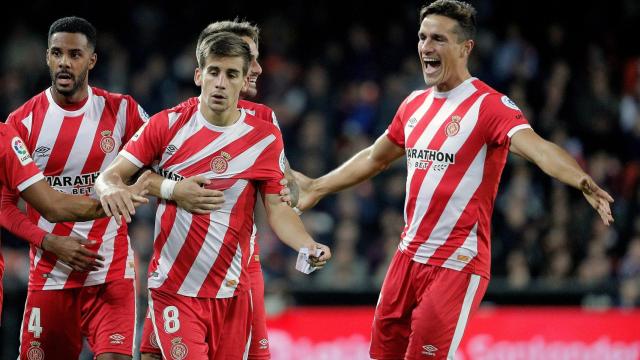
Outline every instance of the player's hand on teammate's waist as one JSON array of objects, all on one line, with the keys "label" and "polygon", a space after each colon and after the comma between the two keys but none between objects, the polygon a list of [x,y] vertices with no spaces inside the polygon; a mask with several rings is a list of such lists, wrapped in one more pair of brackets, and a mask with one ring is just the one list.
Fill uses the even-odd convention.
[{"label": "player's hand on teammate's waist", "polygon": [[70,266],[73,270],[85,272],[95,271],[103,267],[104,257],[96,252],[85,248],[96,244],[96,242],[76,237],[64,236],[60,236],[49,234],[45,236],[42,244],[42,248],[55,254],[61,261]]},{"label": "player's hand on teammate's waist", "polygon": [[189,212],[196,214],[208,214],[221,208],[224,202],[224,195],[221,189],[215,189],[210,187],[214,185],[211,180],[200,175],[191,177],[178,181],[173,191],[173,199],[179,207]]}]

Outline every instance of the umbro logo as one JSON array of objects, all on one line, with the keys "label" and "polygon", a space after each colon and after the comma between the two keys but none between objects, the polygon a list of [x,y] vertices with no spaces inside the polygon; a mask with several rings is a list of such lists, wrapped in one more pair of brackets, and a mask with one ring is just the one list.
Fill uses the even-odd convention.
[{"label": "umbro logo", "polygon": [[411,117],[408,122],[408,127],[411,128],[412,128],[416,125],[418,121],[415,117]]},{"label": "umbro logo", "polygon": [[49,153],[51,149],[51,148],[44,146],[40,146],[34,150],[34,156],[45,157],[49,156],[48,152]]},{"label": "umbro logo", "polygon": [[425,345],[421,348],[423,348],[423,354],[429,356],[436,356],[435,352],[439,349],[432,345]]},{"label": "umbro logo", "polygon": [[115,333],[109,336],[111,345],[112,344],[124,344],[124,342],[125,336],[122,335],[118,333]]},{"label": "umbro logo", "polygon": [[165,152],[166,154],[171,156],[175,154],[175,153],[178,149],[179,148],[174,145],[170,144],[166,149]]},{"label": "umbro logo", "polygon": [[268,347],[269,342],[268,339],[264,338],[259,341],[260,347],[260,349],[267,349]]}]

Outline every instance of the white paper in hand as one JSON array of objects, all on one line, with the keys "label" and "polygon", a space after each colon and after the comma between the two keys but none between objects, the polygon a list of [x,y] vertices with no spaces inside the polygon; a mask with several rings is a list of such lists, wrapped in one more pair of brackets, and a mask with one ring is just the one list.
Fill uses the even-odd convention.
[{"label": "white paper in hand", "polygon": [[[317,269],[317,267],[311,265],[309,259],[309,249],[302,247],[299,252],[296,263],[296,268],[297,270],[306,274],[309,274]],[[316,249],[314,257],[320,257],[323,253],[321,249]]]}]

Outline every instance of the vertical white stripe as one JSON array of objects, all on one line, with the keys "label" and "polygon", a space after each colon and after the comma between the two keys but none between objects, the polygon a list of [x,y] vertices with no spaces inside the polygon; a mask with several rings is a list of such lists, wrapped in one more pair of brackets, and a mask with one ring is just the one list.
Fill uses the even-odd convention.
[{"label": "vertical white stripe", "polygon": [[137,295],[137,284],[135,279],[132,281],[134,297],[133,295],[134,307],[134,320],[133,327],[132,348],[132,355],[135,356],[136,349],[137,327],[138,316]]},{"label": "vertical white stripe", "polygon": [[119,152],[118,151],[125,140],[123,137],[125,136],[127,123],[129,120],[127,117],[127,109],[128,103],[125,97],[121,102],[118,111],[113,131],[112,136],[115,142],[114,149],[112,152],[106,154],[100,167],[100,171],[104,170],[108,165],[110,165],[117,156]]},{"label": "vertical white stripe", "polygon": [[[248,360],[249,352],[253,335],[253,330],[252,326],[253,322],[252,320],[249,324],[249,335],[246,342],[244,354],[243,352],[243,360]],[[253,307],[254,309],[253,303],[253,299],[252,290],[250,289],[249,288],[248,295],[250,298],[250,304],[251,308],[250,309],[251,313],[253,313]]]},{"label": "vertical white stripe", "polygon": [[[174,262],[184,243],[191,225],[192,218],[192,214],[180,208],[177,208],[175,220],[167,239],[161,251],[158,261],[158,267],[153,275],[148,278],[148,288],[157,288],[161,286],[167,278],[170,270]],[[158,216],[156,222],[161,221]],[[157,234],[155,236],[157,239]]]},{"label": "vertical white stripe", "polygon": [[[240,196],[248,184],[247,180],[238,180],[235,184],[228,189],[223,191],[225,201],[222,208],[211,213],[208,230],[202,245],[191,267],[178,292],[179,294],[187,296],[196,296],[201,288],[218,256],[229,226],[232,210]],[[233,280],[239,281],[239,275]]]},{"label": "vertical white stripe", "polygon": [[84,286],[86,286],[104,283],[114,256],[115,237],[109,235],[117,230],[118,226],[113,217],[110,217],[106,230],[101,240],[100,248],[98,250],[98,254],[102,255],[105,259],[104,261],[105,267],[95,271],[90,272],[84,282]]},{"label": "vertical white stripe", "polygon": [[[482,181],[487,148],[486,145],[483,145],[464,175],[439,217],[429,237],[418,249],[413,260],[423,263],[434,254],[436,250],[446,242],[464,210],[466,208]],[[436,214],[431,214],[431,216],[436,216]]]},{"label": "vertical white stripe", "polygon": [[[238,241],[235,254],[230,265],[228,269],[225,277],[215,298],[228,298],[233,296],[236,289],[239,283],[240,279],[240,275],[242,271],[243,266],[242,261],[242,252],[241,247]],[[235,280],[231,286],[227,285],[227,280]]]},{"label": "vertical white stripe", "polygon": [[[478,223],[476,222],[468,236],[460,247],[456,249],[452,255],[443,263],[442,267],[443,267],[460,271],[474,258],[478,255],[477,245],[478,241],[477,235],[477,231]],[[459,256],[465,259],[460,261]]]},{"label": "vertical white stripe", "polygon": [[170,358],[166,356],[166,353],[162,347],[162,343],[159,336],[158,335],[159,333],[154,314],[155,314],[154,309],[153,302],[150,289],[149,291],[148,289],[148,306],[151,312],[151,319],[153,327],[154,335],[156,338],[158,346],[160,349],[162,356],[163,359],[168,359]]},{"label": "vertical white stripe", "polygon": [[[58,112],[56,107],[49,106],[43,118],[41,130],[35,145],[34,150],[42,146],[44,146],[52,150],[56,139],[60,131],[64,117],[60,112]],[[50,156],[34,156],[33,159],[36,164],[43,172],[47,165]]]},{"label": "vertical white stripe", "polygon": [[[27,129],[28,137],[30,137],[32,128],[32,126],[33,112],[30,112],[28,116],[22,120],[21,121],[21,122],[26,129]],[[22,140],[26,140],[28,139],[24,139]],[[33,153],[32,156],[33,158]]]},{"label": "vertical white stripe", "polygon": [[462,338],[469,316],[473,302],[480,280],[480,276],[475,274],[470,276],[470,280],[457,324],[454,333],[451,345],[447,355],[447,359],[453,360],[458,347]]},{"label": "vertical white stripe", "polygon": [[[412,219],[407,232],[401,244],[403,249],[415,238],[417,230],[423,220],[435,191],[438,187],[447,169],[441,170],[436,170],[432,163],[428,170],[418,192]],[[446,138],[439,151],[456,154],[467,140],[472,132],[478,120],[478,114],[480,106],[485,95],[481,95],[467,112],[460,122],[461,128],[459,133],[455,136]],[[468,97],[475,91],[475,88],[469,87],[466,92],[454,101],[447,100],[415,145],[414,148],[419,149],[426,149],[429,143],[444,122],[450,118],[452,112]],[[407,193],[411,195],[410,186],[414,172],[410,170],[407,180]],[[452,164],[448,166],[456,166],[456,164]],[[413,166],[408,166],[409,170]]]}]

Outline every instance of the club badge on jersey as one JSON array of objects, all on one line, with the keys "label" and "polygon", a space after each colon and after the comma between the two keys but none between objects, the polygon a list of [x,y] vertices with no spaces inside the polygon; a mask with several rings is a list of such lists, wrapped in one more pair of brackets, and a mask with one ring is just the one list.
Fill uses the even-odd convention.
[{"label": "club badge on jersey", "polygon": [[182,341],[182,337],[178,337],[171,340],[172,345],[171,348],[171,356],[173,360],[182,360],[186,359],[188,352],[188,348]]},{"label": "club badge on jersey", "polygon": [[445,131],[447,136],[450,137],[457,135],[460,129],[460,125],[459,123],[461,119],[461,117],[456,115],[452,115],[454,116],[451,116],[451,122],[446,125]]},{"label": "club badge on jersey", "polygon": [[222,174],[223,173],[227,170],[228,166],[228,161],[231,160],[231,155],[221,150],[220,155],[214,157],[211,161],[210,166],[212,170],[213,171],[218,174]]},{"label": "club badge on jersey", "polygon": [[110,130],[106,130],[101,132],[102,137],[100,143],[100,147],[103,152],[107,154],[112,152],[115,148],[115,140]]},{"label": "club badge on jersey", "polygon": [[36,341],[33,341],[30,343],[31,345],[27,352],[27,359],[30,360],[42,360],[46,357],[45,356],[44,352],[40,346],[40,342]]}]

